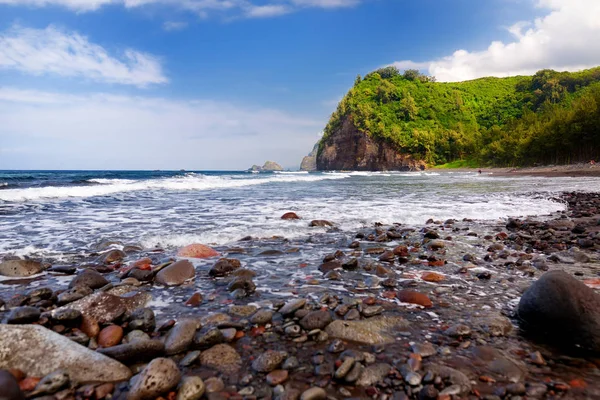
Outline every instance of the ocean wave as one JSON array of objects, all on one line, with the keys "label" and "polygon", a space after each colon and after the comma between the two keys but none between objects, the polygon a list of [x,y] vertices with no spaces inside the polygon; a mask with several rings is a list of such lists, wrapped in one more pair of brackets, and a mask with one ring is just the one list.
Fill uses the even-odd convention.
[{"label": "ocean wave", "polygon": [[285,183],[304,182],[312,182],[331,179],[343,179],[349,177],[349,174],[293,175],[273,175],[266,177],[249,178],[212,176],[197,174],[180,177],[145,180],[109,179],[90,179],[89,181],[98,184],[82,186],[53,186],[3,190],[0,194],[0,200],[13,202],[60,198],[82,198],[113,195],[126,192],[139,191],[171,190],[176,191],[205,190],[235,188],[281,182]]},{"label": "ocean wave", "polygon": [[304,175],[310,173],[307,171],[274,171],[275,174],[294,175]]}]

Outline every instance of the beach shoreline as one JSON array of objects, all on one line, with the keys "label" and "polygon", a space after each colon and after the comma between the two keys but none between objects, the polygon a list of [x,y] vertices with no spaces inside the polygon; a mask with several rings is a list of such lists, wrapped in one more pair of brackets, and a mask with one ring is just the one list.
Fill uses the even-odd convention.
[{"label": "beach shoreline", "polygon": [[506,177],[519,176],[556,177],[600,177],[600,164],[578,163],[579,164],[559,165],[552,165],[532,167],[520,167],[514,168],[510,167],[478,168],[435,169],[434,167],[426,171],[432,171],[439,172],[443,171],[448,172],[470,172],[477,173],[479,170],[483,174]]}]

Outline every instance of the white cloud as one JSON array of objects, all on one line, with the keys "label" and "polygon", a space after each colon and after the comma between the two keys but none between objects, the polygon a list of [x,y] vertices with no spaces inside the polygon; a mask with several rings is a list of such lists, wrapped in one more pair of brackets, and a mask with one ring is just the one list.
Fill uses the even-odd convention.
[{"label": "white cloud", "polygon": [[166,31],[177,31],[185,29],[188,25],[188,23],[187,22],[179,21],[166,21],[163,25],[163,29]]},{"label": "white cloud", "polygon": [[324,122],[295,116],[273,109],[240,106],[229,103],[204,100],[178,101],[161,98],[120,96],[102,93],[82,95],[62,94],[14,88],[0,87],[0,118],[4,148],[27,148],[36,156],[32,162],[21,155],[0,157],[0,168],[55,168],[59,166],[70,168],[218,169],[223,168],[241,169],[271,159],[288,166],[298,165],[303,157],[314,145],[316,132],[321,130]]},{"label": "white cloud", "polygon": [[[508,43],[493,41],[486,50],[480,51],[459,50],[448,56],[430,62],[413,64],[426,69],[440,81],[457,81],[473,79],[486,76],[530,75],[541,69],[548,68],[559,70],[578,70],[600,65],[600,0],[536,0],[536,5],[545,11],[546,15],[531,21],[520,21],[507,29],[515,39]],[[394,63],[399,69],[413,61],[402,61]]]},{"label": "white cloud", "polygon": [[96,81],[121,84],[142,87],[152,84],[166,83],[167,79],[163,74],[161,65],[156,58],[148,54],[129,49],[125,50],[121,57],[111,56],[103,47],[89,42],[87,38],[75,32],[67,32],[51,26],[45,29],[32,29],[16,26],[0,34],[0,69],[9,69],[35,75],[52,74],[69,77],[81,77]]},{"label": "white cloud", "polygon": [[273,17],[289,13],[304,8],[339,8],[355,6],[364,0],[273,0],[269,2],[249,0],[0,0],[0,5],[5,4],[15,6],[44,7],[49,6],[58,6],[67,8],[77,12],[86,12],[95,11],[106,5],[119,5],[129,8],[134,8],[152,4],[158,4],[194,12],[202,17],[206,17],[213,12],[227,13],[229,17],[238,17],[242,16],[252,18],[263,17]]}]

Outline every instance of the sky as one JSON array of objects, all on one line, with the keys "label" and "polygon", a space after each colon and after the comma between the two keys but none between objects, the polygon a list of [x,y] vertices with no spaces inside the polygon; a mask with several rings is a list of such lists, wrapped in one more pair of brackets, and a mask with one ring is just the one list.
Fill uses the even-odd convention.
[{"label": "sky", "polygon": [[287,168],[297,168],[303,156],[310,152],[338,101],[352,85],[356,76],[392,64],[400,69],[415,68],[435,76],[438,81],[460,81],[481,77],[536,73],[538,69],[577,70],[600,65],[600,0],[0,0],[0,169],[145,169],[240,170],[272,159]]}]

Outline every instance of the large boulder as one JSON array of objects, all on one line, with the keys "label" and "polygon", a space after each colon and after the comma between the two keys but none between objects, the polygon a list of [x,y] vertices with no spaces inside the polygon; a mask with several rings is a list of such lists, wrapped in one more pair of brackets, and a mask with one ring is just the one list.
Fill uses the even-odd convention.
[{"label": "large boulder", "polygon": [[562,345],[573,346],[578,346],[600,352],[600,296],[584,284],[563,271],[554,270],[546,273],[531,286],[522,296],[518,308],[518,315],[520,326],[526,331]]},{"label": "large boulder", "polygon": [[60,369],[64,370],[73,382],[115,382],[129,379],[131,375],[130,369],[118,362],[99,353],[93,351],[67,338],[39,325],[0,325],[0,369],[20,369],[30,376],[44,376]]},{"label": "large boulder", "polygon": [[14,277],[25,277],[37,274],[43,271],[43,267],[41,263],[37,261],[29,260],[8,260],[0,263],[0,275]]}]

